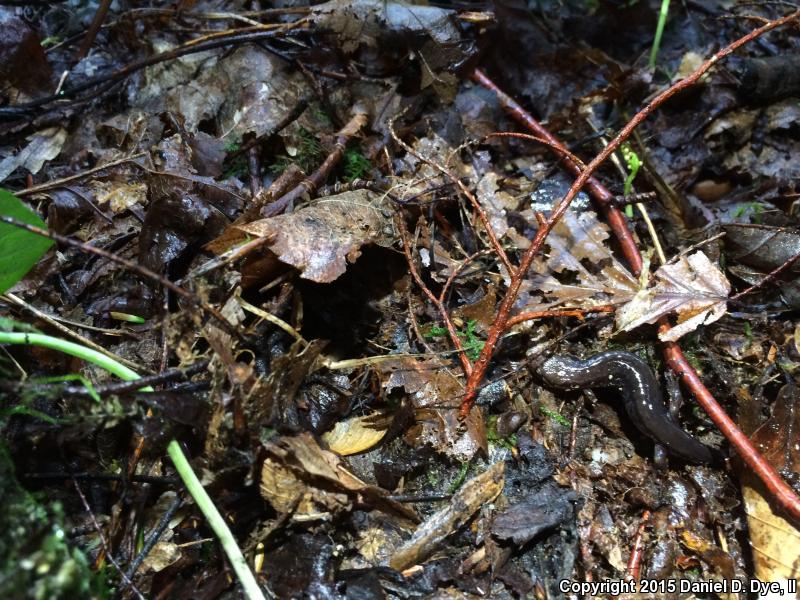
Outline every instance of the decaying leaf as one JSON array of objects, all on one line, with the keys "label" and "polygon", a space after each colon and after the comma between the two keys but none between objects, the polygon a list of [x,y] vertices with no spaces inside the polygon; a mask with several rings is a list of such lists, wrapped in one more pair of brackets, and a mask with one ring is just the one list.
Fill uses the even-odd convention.
[{"label": "decaying leaf", "polygon": [[[613,256],[606,241],[609,237],[608,227],[598,221],[596,213],[586,210],[580,212],[568,211],[551,232],[546,242],[550,249],[545,260],[537,259],[532,266],[529,281],[525,286],[525,294],[528,298],[525,309],[546,308],[556,306],[586,307],[601,304],[620,304],[628,301],[634,296],[638,287],[636,280],[624,266]],[[590,270],[587,265],[597,265],[596,270]]]},{"label": "decaying leaf", "polygon": [[393,569],[402,570],[423,561],[443,542],[446,537],[460,528],[485,504],[493,501],[503,489],[504,483],[505,463],[497,462],[490,466],[486,471],[466,482],[452,497],[449,504],[426,520],[414,533],[410,539],[398,549],[388,562]]},{"label": "decaying leaf", "polygon": [[387,498],[385,490],[365,483],[347,470],[339,457],[333,453],[322,449],[311,434],[305,433],[292,437],[284,437],[264,445],[267,457],[262,468],[260,487],[261,494],[277,511],[285,513],[291,512],[294,518],[300,520],[327,518],[333,513],[350,509],[355,501],[370,503],[379,509],[411,522],[417,522],[416,514],[408,508]]},{"label": "decaying leaf", "polygon": [[0,181],[4,180],[15,170],[21,167],[33,174],[37,174],[45,162],[53,159],[60,153],[67,136],[67,131],[61,127],[51,127],[30,135],[28,143],[21,151],[14,155],[4,157],[0,164]]},{"label": "decaying leaf", "polygon": [[[748,469],[742,472],[742,489],[748,520],[751,546],[753,554],[755,577],[763,581],[785,581],[791,578],[797,578],[800,571],[800,530],[775,510],[769,499],[771,495],[765,490],[763,484]],[[800,469],[800,395],[795,385],[789,383],[780,390],[771,417],[751,436],[754,444],[761,452],[765,459],[779,472],[797,473]]]},{"label": "decaying leaf", "polygon": [[674,312],[678,314],[678,324],[667,333],[658,335],[662,341],[674,341],[702,325],[711,323],[722,317],[726,312],[726,301],[731,289],[730,284],[724,275],[708,258],[704,253],[699,251],[687,256],[683,256],[676,262],[664,265],[655,272],[656,285],[650,288],[640,290],[632,300],[618,310],[616,316],[617,327],[624,331],[629,331],[645,323],[653,323],[661,317]]},{"label": "decaying leaf", "polygon": [[107,203],[111,209],[113,213],[120,213],[136,205],[143,206],[147,205],[147,189],[146,185],[140,182],[128,182],[98,181],[93,184],[96,200],[98,204],[102,205]]},{"label": "decaying leaf", "polygon": [[384,2],[380,0],[335,0],[314,6],[309,20],[316,25],[337,33],[343,50],[348,53],[356,50],[361,42],[375,47],[381,38],[386,37],[389,32],[413,34],[427,34],[431,39],[440,44],[454,43],[459,40],[459,34],[453,19],[453,11],[432,6],[407,4],[402,2]]},{"label": "decaying leaf", "polygon": [[387,427],[379,425],[383,414],[375,413],[370,415],[356,416],[337,422],[332,430],[323,434],[322,438],[326,443],[331,451],[341,455],[350,455],[359,453],[371,448],[380,442],[387,432]]},{"label": "decaying leaf", "polygon": [[534,538],[542,532],[557,526],[574,518],[575,506],[578,496],[573,491],[557,487],[558,486],[544,486],[533,495],[511,506],[495,517],[492,527],[492,534],[500,539],[506,540],[511,539],[516,545],[522,545]]},{"label": "decaying leaf", "polygon": [[377,367],[385,377],[383,385],[387,391],[402,387],[409,396],[417,413],[417,426],[406,435],[406,440],[416,446],[428,445],[463,462],[471,459],[479,450],[486,451],[488,444],[481,410],[473,410],[463,424],[458,417],[458,400],[463,392],[462,384],[441,360],[433,358],[421,361],[410,357],[399,357],[394,361],[381,362]]},{"label": "decaying leaf", "polygon": [[366,190],[358,190],[324,198],[295,212],[253,222],[239,227],[242,231],[260,237],[271,237],[268,246],[282,261],[299,269],[303,278],[326,284],[336,279],[345,272],[347,262],[354,262],[361,253],[361,247],[368,244],[391,245],[394,241],[390,208],[386,200]]}]

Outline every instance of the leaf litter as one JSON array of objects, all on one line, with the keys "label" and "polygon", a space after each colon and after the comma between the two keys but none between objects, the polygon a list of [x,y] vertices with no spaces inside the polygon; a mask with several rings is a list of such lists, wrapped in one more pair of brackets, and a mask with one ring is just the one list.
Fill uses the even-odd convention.
[{"label": "leaf litter", "polygon": [[[0,178],[22,201],[2,210],[132,261],[189,290],[196,302],[166,291],[158,281],[72,247],[54,246],[22,282],[32,260],[3,252],[12,295],[0,299],[0,316],[62,336],[77,333],[156,376],[156,392],[107,392],[108,376],[50,350],[3,347],[2,457],[11,516],[30,503],[19,485],[36,492],[33,525],[44,542],[64,526],[70,545],[27,545],[8,527],[2,565],[47,565],[14,574],[14,584],[55,597],[101,597],[114,587],[122,597],[222,597],[234,589],[222,551],[162,455],[170,435],[183,442],[212,499],[228,520],[261,587],[276,597],[383,598],[451,597],[558,597],[559,579],[622,579],[642,522],[650,529],[640,568],[647,578],[782,578],[794,524],[775,516],[752,481],[740,492],[723,469],[654,464],[652,443],[630,427],[613,391],[594,397],[545,389],[529,372],[527,355],[557,351],[585,356],[613,346],[648,354],[659,318],[677,323],[661,340],[685,343],[709,388],[745,422],[778,470],[794,472],[792,389],[776,382],[798,374],[797,292],[796,101],[747,88],[784,63],[769,61],[714,69],[693,92],[662,106],[630,146],[643,162],[632,191],[657,191],[647,211],[670,261],[637,279],[622,261],[607,227],[582,197],[554,228],[523,281],[511,316],[540,315],[534,325],[524,321],[502,336],[472,413],[458,419],[467,376],[455,339],[471,365],[487,338],[510,277],[491,236],[515,264],[569,183],[546,147],[527,140],[483,136],[513,128],[492,93],[468,81],[478,63],[585,159],[599,151],[598,129],[615,130],[667,80],[635,60],[651,46],[655,7],[566,2],[530,8],[505,3],[479,14],[453,6],[339,0],[261,11],[239,2],[131,10],[113,3],[87,57],[74,64],[75,47],[102,3],[90,2],[73,20],[56,6],[3,7]],[[681,72],[749,26],[723,9],[686,6],[671,13],[659,60],[664,72]],[[713,446],[723,443],[701,412],[683,409],[674,389],[670,403],[683,427]],[[37,377],[85,374],[99,391],[99,403],[67,384],[39,383]],[[627,218],[650,262],[660,262],[644,219]],[[37,244],[2,223],[0,241],[32,256]],[[797,40],[777,30],[769,52],[796,53]],[[596,175],[621,196],[625,177],[607,169]],[[219,307],[230,331],[196,308]],[[160,52],[171,59],[113,73]],[[764,6],[763,17],[774,18],[781,7]],[[739,299],[730,294],[749,285],[755,290]],[[141,317],[142,323],[118,320],[119,313]],[[74,67],[60,87],[54,75]]]}]

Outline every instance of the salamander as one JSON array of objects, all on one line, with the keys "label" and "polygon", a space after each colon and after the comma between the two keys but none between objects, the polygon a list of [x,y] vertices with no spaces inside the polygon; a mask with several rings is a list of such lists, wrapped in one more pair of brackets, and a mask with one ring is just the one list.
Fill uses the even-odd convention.
[{"label": "salamander", "polygon": [[663,396],[654,373],[645,361],[626,351],[606,351],[583,360],[569,356],[552,356],[540,363],[535,369],[548,386],[564,389],[577,389],[609,387],[621,389],[625,410],[637,429],[656,442],[666,447],[670,453],[692,463],[707,464],[720,464],[723,458],[721,452],[705,445],[681,429],[668,412],[662,400]]}]

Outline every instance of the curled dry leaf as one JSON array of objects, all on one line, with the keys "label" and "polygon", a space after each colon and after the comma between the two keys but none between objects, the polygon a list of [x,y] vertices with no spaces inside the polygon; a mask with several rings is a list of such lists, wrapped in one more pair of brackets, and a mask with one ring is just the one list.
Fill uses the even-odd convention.
[{"label": "curled dry leaf", "polygon": [[322,438],[327,444],[330,450],[340,455],[350,455],[359,453],[371,448],[380,442],[387,432],[387,428],[380,425],[383,416],[380,412],[369,415],[357,416],[337,422],[332,430],[323,434]]},{"label": "curled dry leaf", "polygon": [[678,314],[678,324],[667,333],[658,335],[662,341],[674,341],[702,325],[711,323],[722,317],[727,311],[726,303],[731,287],[726,277],[708,258],[704,253],[699,251],[688,256],[684,256],[674,263],[664,265],[655,272],[656,285],[651,288],[641,289],[632,300],[617,310],[616,325],[621,331],[629,331],[645,323],[653,323],[661,317],[674,312]]},{"label": "curled dry leaf", "polygon": [[386,200],[366,190],[358,190],[324,198],[295,212],[261,220],[237,227],[242,231],[260,237],[270,237],[269,247],[281,261],[300,269],[301,277],[320,283],[327,283],[335,280],[345,272],[347,263],[355,261],[361,253],[361,247],[368,244],[388,246],[394,242],[394,236],[391,221],[391,208]]},{"label": "curled dry leaf", "polygon": [[454,494],[448,505],[430,517],[417,529],[409,540],[398,549],[389,561],[389,565],[396,570],[403,570],[426,559],[443,542],[446,537],[460,528],[484,505],[494,500],[504,488],[505,463],[497,462],[490,466],[487,470],[468,481]]},{"label": "curled dry leaf", "polygon": [[261,495],[280,513],[293,513],[296,519],[306,520],[316,518],[326,518],[332,513],[350,509],[354,501],[366,502],[378,509],[403,519],[406,523],[418,521],[415,512],[401,504],[386,498],[386,492],[380,488],[365,483],[348,471],[340,458],[333,453],[322,449],[311,434],[304,433],[297,436],[281,438],[264,446],[267,455],[262,468],[260,487]]}]

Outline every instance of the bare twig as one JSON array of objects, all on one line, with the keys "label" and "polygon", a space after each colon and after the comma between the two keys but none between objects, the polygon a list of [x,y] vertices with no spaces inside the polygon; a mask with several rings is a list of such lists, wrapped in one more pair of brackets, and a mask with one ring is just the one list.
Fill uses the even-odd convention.
[{"label": "bare twig", "polygon": [[[800,11],[772,21],[737,40],[708,59],[691,75],[660,94],[635,116],[603,151],[589,165],[579,176],[562,202],[567,204],[585,184],[599,203],[612,230],[618,238],[623,251],[635,274],[640,274],[642,267],[642,258],[621,212],[609,202],[612,194],[599,183],[591,178],[592,173],[633,131],[635,127],[664,101],[679,91],[694,83],[717,62],[738,48],[768,31],[797,19]],[[747,464],[761,480],[781,507],[796,520],[800,520],[800,498],[753,446],[749,439],[735,424],[705,386],[676,343],[668,342],[661,346],[667,363],[679,376],[714,422]],[[502,103],[514,118],[538,135],[558,142],[555,138],[481,72],[477,71],[472,75],[478,82],[495,91]],[[473,379],[480,380],[480,369],[485,370],[492,351],[487,341],[484,351],[488,351],[485,363],[478,364],[468,382],[468,395],[462,407],[462,412],[470,408],[474,393],[469,385]],[[667,333],[671,328],[667,319],[661,318],[659,333]],[[579,168],[567,161],[566,166],[574,172]]]},{"label": "bare twig", "polygon": [[743,296],[751,293],[760,288],[767,283],[773,280],[785,270],[794,264],[800,257],[800,252],[791,257],[778,267],[763,277],[761,280],[742,291],[730,297],[729,301],[734,302],[739,300]]},{"label": "bare twig", "polygon": [[28,231],[37,235],[51,239],[59,243],[64,244],[84,252],[97,255],[112,261],[146,278],[154,281],[189,301],[192,305],[196,305],[216,319],[228,333],[240,338],[242,334],[238,327],[229,322],[218,310],[202,300],[195,294],[179,286],[168,279],[142,266],[103,249],[92,246],[71,238],[34,226],[27,224],[7,216],[0,216],[0,221]]},{"label": "bare twig", "polygon": [[266,217],[274,216],[281,213],[305,195],[312,195],[326,180],[336,165],[340,162],[347,144],[367,123],[367,114],[359,109],[353,116],[347,124],[338,132],[334,148],[321,165],[314,173],[286,194],[264,208],[262,212]]}]

